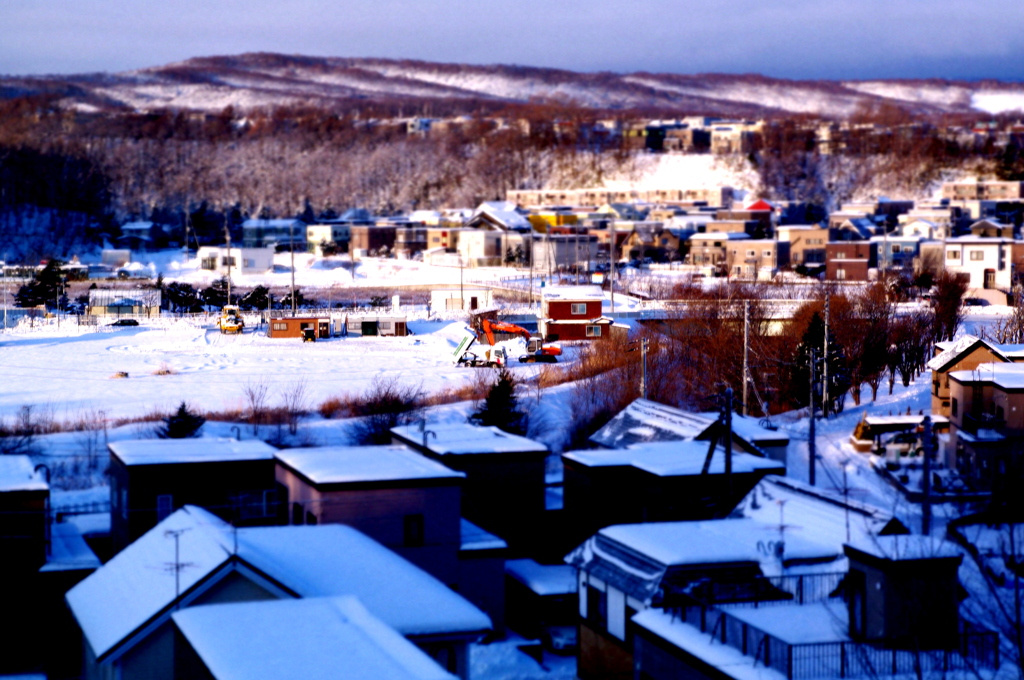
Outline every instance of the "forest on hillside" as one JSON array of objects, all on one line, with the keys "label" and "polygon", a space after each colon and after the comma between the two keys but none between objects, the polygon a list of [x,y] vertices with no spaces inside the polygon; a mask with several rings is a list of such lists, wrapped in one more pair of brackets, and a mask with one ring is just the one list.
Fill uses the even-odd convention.
[{"label": "forest on hillside", "polygon": [[[118,235],[117,224],[130,219],[152,219],[171,226],[189,219],[200,243],[220,240],[225,223],[232,228],[247,216],[299,216],[309,219],[361,206],[379,214],[440,207],[471,207],[484,200],[502,199],[508,189],[597,186],[610,177],[629,176],[640,151],[627,149],[622,137],[596,134],[594,121],[613,115],[622,123],[638,120],[641,112],[626,114],[551,103],[443,111],[463,114],[457,123],[424,135],[410,134],[394,117],[409,110],[409,103],[367,103],[338,110],[306,106],[240,111],[229,108],[215,114],[168,110],[146,113],[111,111],[89,113],[65,109],[55,95],[45,95],[0,101],[0,255],[13,262],[65,255]],[[769,199],[808,201],[829,209],[865,191],[913,195],[948,171],[967,168],[1005,177],[1020,175],[1024,160],[1016,141],[1003,148],[984,141],[967,146],[952,139],[939,123],[885,118],[886,112],[875,112],[875,123],[850,128],[833,153],[823,153],[812,123],[793,117],[770,121],[759,144],[745,160],[758,171],[758,194]]]}]

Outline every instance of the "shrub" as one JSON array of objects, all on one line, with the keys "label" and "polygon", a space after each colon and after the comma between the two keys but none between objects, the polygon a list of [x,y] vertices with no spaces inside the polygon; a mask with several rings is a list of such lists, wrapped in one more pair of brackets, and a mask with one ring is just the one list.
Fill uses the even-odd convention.
[{"label": "shrub", "polygon": [[197,436],[199,430],[206,421],[205,417],[192,413],[188,408],[187,404],[183,401],[174,414],[162,419],[164,424],[156,430],[157,437],[163,439],[183,439]]}]

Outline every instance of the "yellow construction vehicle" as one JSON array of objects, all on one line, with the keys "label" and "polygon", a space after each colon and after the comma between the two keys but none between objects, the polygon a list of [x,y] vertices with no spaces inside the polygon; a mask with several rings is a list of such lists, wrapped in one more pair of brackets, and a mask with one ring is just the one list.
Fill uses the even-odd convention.
[{"label": "yellow construction vehicle", "polygon": [[241,315],[239,307],[234,305],[226,305],[223,309],[218,324],[221,334],[233,334],[242,333],[244,328],[244,321]]}]

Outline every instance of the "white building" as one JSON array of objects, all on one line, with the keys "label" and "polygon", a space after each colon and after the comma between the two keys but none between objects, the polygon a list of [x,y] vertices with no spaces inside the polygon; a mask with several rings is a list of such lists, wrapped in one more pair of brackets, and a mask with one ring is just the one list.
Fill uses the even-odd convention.
[{"label": "white building", "polygon": [[274,247],[256,248],[239,248],[233,247],[229,249],[223,246],[202,246],[197,253],[201,268],[207,270],[226,275],[230,273],[235,274],[255,274],[269,272],[273,267]]},{"label": "white building", "polygon": [[1012,287],[1012,257],[1013,239],[988,237],[962,236],[946,240],[944,264],[947,271],[969,276],[970,296],[983,298],[998,304],[1006,304],[1006,297],[1001,291],[1009,291]]}]

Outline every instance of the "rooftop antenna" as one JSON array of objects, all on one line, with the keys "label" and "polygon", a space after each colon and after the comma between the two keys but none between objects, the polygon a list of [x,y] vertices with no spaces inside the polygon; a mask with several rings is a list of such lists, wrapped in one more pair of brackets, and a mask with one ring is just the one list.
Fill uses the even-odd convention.
[{"label": "rooftop antenna", "polygon": [[175,530],[171,529],[165,530],[164,537],[173,537],[175,542],[175,558],[173,563],[168,563],[167,568],[175,574],[175,608],[179,608],[180,588],[180,573],[187,567],[195,565],[192,563],[185,563],[180,561],[180,536],[191,528],[184,528]]}]

